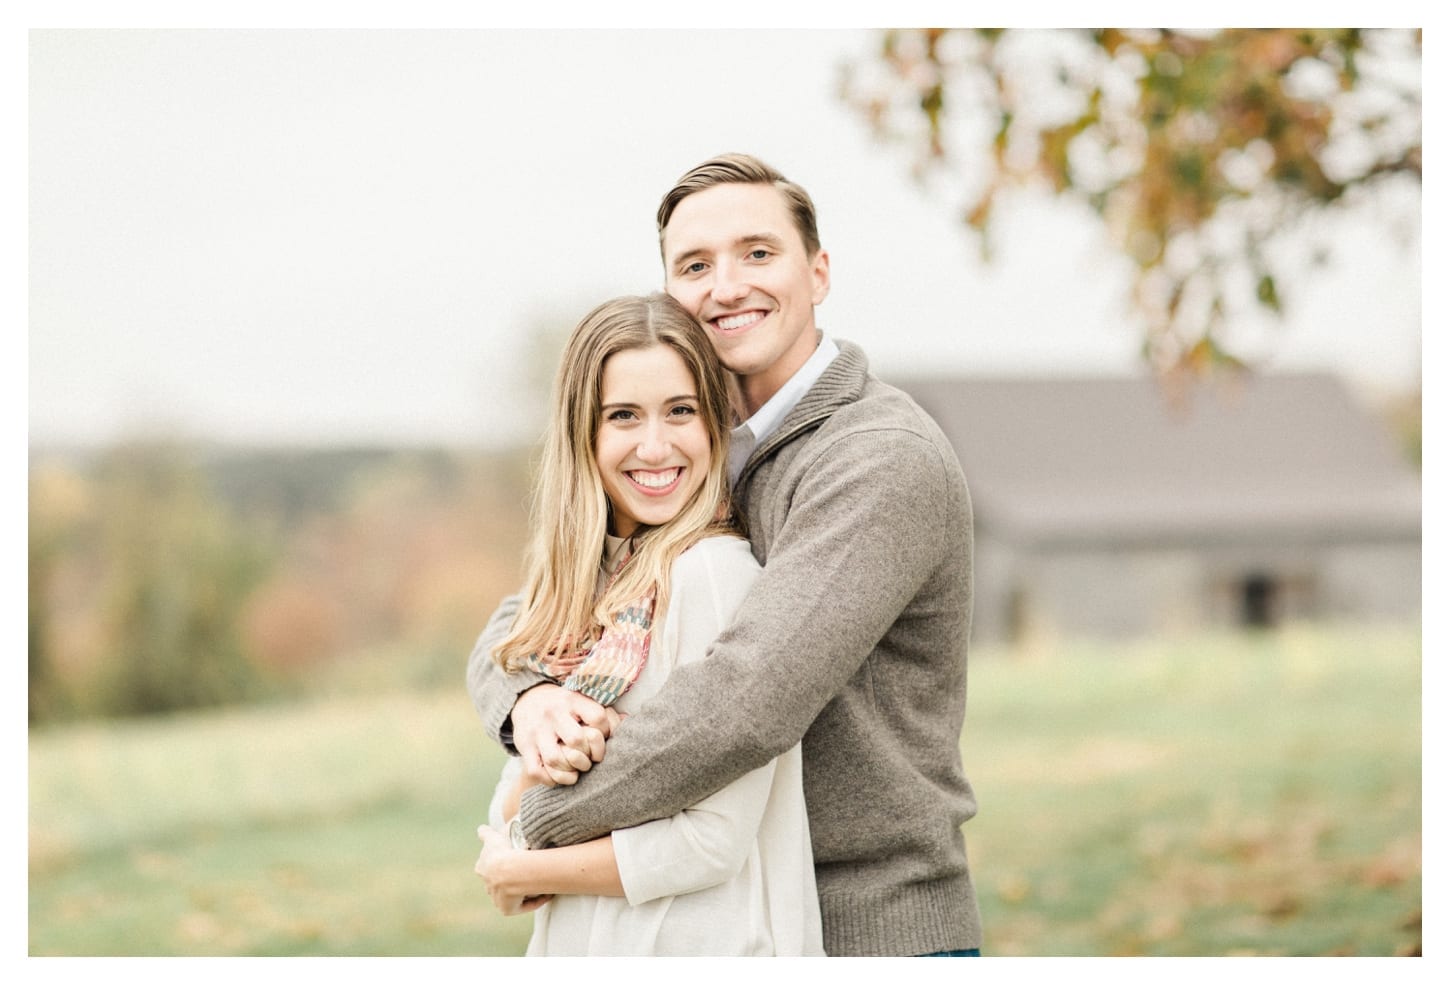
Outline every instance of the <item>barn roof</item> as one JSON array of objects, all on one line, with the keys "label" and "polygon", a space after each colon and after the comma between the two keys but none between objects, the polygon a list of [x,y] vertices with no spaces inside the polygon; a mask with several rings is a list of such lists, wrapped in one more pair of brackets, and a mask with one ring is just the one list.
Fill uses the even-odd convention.
[{"label": "barn roof", "polygon": [[979,529],[1018,540],[1139,540],[1172,537],[1352,539],[1419,539],[1421,512],[1419,475],[1396,454],[1386,428],[1355,402],[1342,382],[1331,375],[1251,375],[1225,384],[1197,385],[1176,402],[1151,378],[923,378],[896,380],[936,419],[959,454],[971,489]]}]

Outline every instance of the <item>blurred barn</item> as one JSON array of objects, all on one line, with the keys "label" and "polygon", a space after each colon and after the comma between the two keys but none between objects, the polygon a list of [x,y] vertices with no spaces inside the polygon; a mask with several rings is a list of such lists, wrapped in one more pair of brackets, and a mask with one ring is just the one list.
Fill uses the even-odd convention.
[{"label": "blurred barn", "polygon": [[1174,396],[1150,378],[925,378],[896,380],[939,422],[962,461],[973,498],[976,528],[974,641],[1011,641],[1032,633],[1109,638],[1229,626],[1271,626],[1294,620],[1418,621],[1421,610],[1421,498],[1419,473],[1397,452],[1386,426],[1360,406],[1337,378],[1326,375],[1249,375],[1226,384],[1199,385]]}]

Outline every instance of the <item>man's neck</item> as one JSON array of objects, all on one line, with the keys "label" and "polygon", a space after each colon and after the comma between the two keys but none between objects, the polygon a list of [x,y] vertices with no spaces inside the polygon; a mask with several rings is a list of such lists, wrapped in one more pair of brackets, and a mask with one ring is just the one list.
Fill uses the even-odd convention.
[{"label": "man's neck", "polygon": [[734,374],[729,374],[730,401],[739,421],[743,422],[751,417],[775,395],[789,378],[789,374],[780,379],[766,379],[762,373],[751,377],[741,377]]},{"label": "man's neck", "polygon": [[823,336],[820,330],[813,328],[810,333],[811,344],[787,362],[783,359],[760,373],[748,376],[728,374],[731,405],[741,421],[747,420],[760,410],[810,359],[815,352]]}]

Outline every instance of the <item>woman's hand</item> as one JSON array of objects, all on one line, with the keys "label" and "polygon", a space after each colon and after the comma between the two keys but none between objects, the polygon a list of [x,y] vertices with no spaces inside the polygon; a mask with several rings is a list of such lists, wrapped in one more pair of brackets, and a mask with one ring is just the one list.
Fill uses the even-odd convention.
[{"label": "woman's hand", "polygon": [[476,831],[483,845],[474,870],[484,881],[494,905],[504,915],[509,916],[533,911],[551,899],[550,895],[526,895],[519,880],[518,864],[528,852],[511,847],[507,834],[487,825],[480,825]]}]

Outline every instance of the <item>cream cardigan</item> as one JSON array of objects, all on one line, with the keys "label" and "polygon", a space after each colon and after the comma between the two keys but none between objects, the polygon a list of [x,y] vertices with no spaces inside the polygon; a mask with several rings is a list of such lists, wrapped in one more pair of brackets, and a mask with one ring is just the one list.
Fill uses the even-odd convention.
[{"label": "cream cardigan", "polygon": [[[673,816],[613,832],[614,851],[627,897],[561,896],[537,911],[528,955],[823,955],[819,912],[802,784],[800,745]],[[627,715],[639,709],[658,690],[675,665],[698,661],[727,624],[761,570],[744,539],[715,536],[696,545],[674,562],[670,607],[652,639],[650,656],[637,682],[614,706]],[[510,756],[490,810],[490,823],[501,827],[501,792],[518,776],[519,758]]]}]

